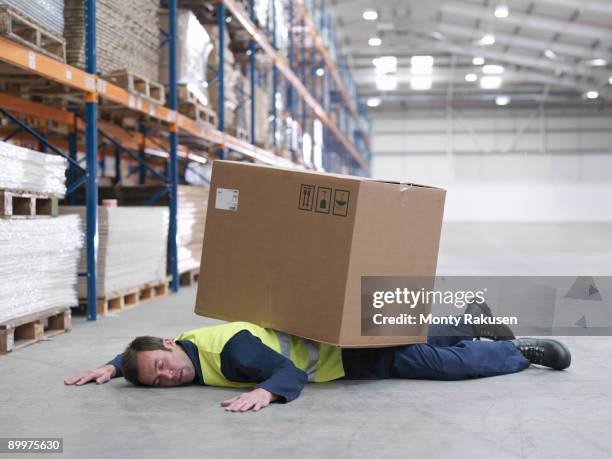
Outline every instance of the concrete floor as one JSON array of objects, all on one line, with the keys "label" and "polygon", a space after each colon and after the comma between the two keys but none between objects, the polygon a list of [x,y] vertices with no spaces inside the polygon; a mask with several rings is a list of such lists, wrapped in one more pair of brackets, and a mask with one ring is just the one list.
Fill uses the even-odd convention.
[{"label": "concrete floor", "polygon": [[[0,436],[64,437],[64,458],[247,457],[405,457],[506,458],[609,457],[612,450],[612,382],[612,340],[607,337],[580,337],[564,338],[574,354],[571,368],[561,373],[535,367],[518,374],[485,379],[454,382],[399,380],[363,382],[342,381],[307,386],[299,399],[286,405],[274,405],[258,413],[230,414],[218,407],[220,401],[235,395],[236,391],[194,386],[170,389],[137,389],[119,378],[101,386],[64,387],[62,380],[73,372],[102,364],[120,352],[130,338],[143,333],[171,337],[185,329],[215,323],[192,314],[196,288],[190,288],[168,297],[89,324],[77,317],[72,332],[0,358]],[[610,264],[612,226],[591,228],[564,228],[570,235],[590,233],[571,248],[560,232],[543,247],[533,243],[533,234],[548,234],[547,228],[504,230],[498,227],[455,224],[447,227],[441,250],[441,268],[454,274],[511,273],[519,266],[532,266],[531,256],[543,260],[552,257],[568,266],[578,257],[581,269],[593,268],[598,275],[609,274],[599,249],[606,244]]]}]

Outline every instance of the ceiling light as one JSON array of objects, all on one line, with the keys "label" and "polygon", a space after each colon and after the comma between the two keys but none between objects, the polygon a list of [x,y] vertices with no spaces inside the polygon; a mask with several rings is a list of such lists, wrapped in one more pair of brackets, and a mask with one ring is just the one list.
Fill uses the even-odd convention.
[{"label": "ceiling light", "polygon": [[588,61],[588,64],[592,66],[606,66],[607,64],[607,60],[602,58],[596,58]]},{"label": "ceiling light", "polygon": [[477,79],[477,75],[474,73],[469,73],[465,75],[465,80],[468,82],[475,82]]},{"label": "ceiling light", "polygon": [[483,65],[485,61],[483,57],[481,57],[477,56],[479,57],[474,57],[472,61],[473,65],[479,66]]},{"label": "ceiling light", "polygon": [[509,104],[511,99],[510,98],[509,96],[499,95],[501,96],[497,96],[495,100],[496,105],[501,106],[505,106]]},{"label": "ceiling light", "polygon": [[367,10],[363,12],[363,19],[365,20],[372,21],[377,19],[378,17],[378,13],[374,10]]},{"label": "ceiling light", "polygon": [[509,10],[507,5],[503,4],[499,4],[495,9],[494,15],[498,18],[507,18],[509,14]]},{"label": "ceiling light", "polygon": [[381,45],[382,44],[382,40],[378,37],[373,37],[368,40],[368,42],[369,46],[376,47]]},{"label": "ceiling light", "polygon": [[430,75],[433,71],[434,58],[429,55],[422,55],[418,56],[411,56],[411,73],[415,75]]},{"label": "ceiling light", "polygon": [[326,71],[322,68],[317,68],[316,73],[317,76],[320,77],[324,76],[325,72]]},{"label": "ceiling light", "polygon": [[599,93],[596,91],[589,91],[586,93],[586,97],[589,99],[596,99],[599,97]]},{"label": "ceiling light", "polygon": [[383,56],[376,58],[372,61],[375,67],[376,74],[384,74],[393,73],[397,71],[397,58],[394,56]]},{"label": "ceiling light", "polygon": [[493,34],[487,33],[479,40],[479,44],[484,46],[491,45],[495,43],[495,38]]},{"label": "ceiling light", "polygon": [[546,57],[550,59],[555,59],[557,56],[555,52],[549,49],[548,49],[544,51],[545,58]]},{"label": "ceiling light", "polygon": [[414,90],[427,90],[431,89],[432,83],[432,78],[429,76],[412,76],[410,80],[411,88]]},{"label": "ceiling light", "polygon": [[501,74],[504,72],[504,67],[503,67],[499,65],[495,65],[487,64],[489,65],[484,65],[482,68],[483,73],[496,75]]},{"label": "ceiling light", "polygon": [[497,76],[484,76],[480,78],[480,87],[483,89],[496,89],[500,87],[502,82],[502,81],[501,77]]},{"label": "ceiling light", "polygon": [[398,80],[396,75],[382,74],[378,74],[376,77],[376,86],[379,91],[391,91],[397,89]]},{"label": "ceiling light", "polygon": [[366,102],[367,106],[370,107],[377,107],[381,105],[381,98],[379,97],[369,97]]},{"label": "ceiling light", "polygon": [[608,82],[611,86],[612,84],[612,78],[611,76],[608,80]]}]

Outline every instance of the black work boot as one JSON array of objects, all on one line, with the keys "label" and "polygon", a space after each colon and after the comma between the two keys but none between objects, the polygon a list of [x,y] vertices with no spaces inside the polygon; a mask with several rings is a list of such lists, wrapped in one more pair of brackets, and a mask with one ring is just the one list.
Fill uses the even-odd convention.
[{"label": "black work boot", "polygon": [[519,351],[533,364],[542,365],[557,370],[562,370],[569,367],[571,362],[571,354],[568,348],[562,343],[552,339],[519,338],[511,341]]},{"label": "black work boot", "polygon": [[[473,336],[478,339],[481,338],[487,338],[495,341],[502,340],[511,340],[515,338],[515,336],[511,329],[506,324],[472,324]],[[481,303],[471,302],[466,308],[464,314],[470,314],[473,318],[483,316],[491,318],[494,317],[491,310],[486,302]]]}]

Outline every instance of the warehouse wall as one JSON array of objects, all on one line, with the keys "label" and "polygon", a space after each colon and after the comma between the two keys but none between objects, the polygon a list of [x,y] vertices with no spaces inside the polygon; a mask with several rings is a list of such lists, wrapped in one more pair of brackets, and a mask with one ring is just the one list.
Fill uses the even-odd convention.
[{"label": "warehouse wall", "polygon": [[373,115],[373,177],[442,186],[448,190],[446,220],[465,221],[612,221],[612,111],[593,109],[500,109],[489,110],[465,110],[407,111]]}]

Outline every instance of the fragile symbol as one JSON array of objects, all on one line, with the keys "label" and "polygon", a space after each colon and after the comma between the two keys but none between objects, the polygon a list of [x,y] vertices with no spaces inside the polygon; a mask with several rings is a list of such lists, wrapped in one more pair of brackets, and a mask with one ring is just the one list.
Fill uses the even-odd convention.
[{"label": "fragile symbol", "polygon": [[349,191],[345,190],[336,189],[334,195],[334,201],[333,214],[339,216],[347,216],[348,212],[348,207],[350,194]]},{"label": "fragile symbol", "polygon": [[316,203],[316,212],[325,213],[329,213],[331,206],[330,200],[332,195],[332,189],[325,187],[318,187],[317,192]]},{"label": "fragile symbol", "polygon": [[314,185],[308,185],[302,184],[300,190],[300,194],[299,198],[298,209],[302,210],[313,211],[314,195]]}]

